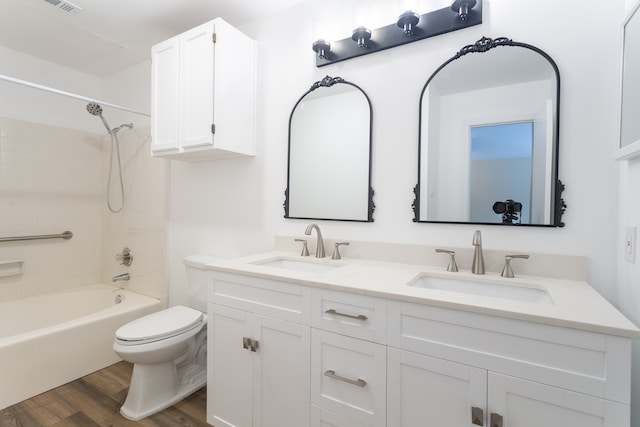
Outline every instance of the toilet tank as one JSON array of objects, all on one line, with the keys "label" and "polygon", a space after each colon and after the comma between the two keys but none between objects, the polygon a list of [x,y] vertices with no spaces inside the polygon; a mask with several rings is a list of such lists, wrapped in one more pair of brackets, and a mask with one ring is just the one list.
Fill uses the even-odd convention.
[{"label": "toilet tank", "polygon": [[188,296],[189,300],[189,306],[205,313],[207,312],[207,297],[208,287],[212,279],[212,271],[206,268],[206,264],[220,260],[223,258],[206,255],[190,255],[184,258],[184,263],[186,271]]}]

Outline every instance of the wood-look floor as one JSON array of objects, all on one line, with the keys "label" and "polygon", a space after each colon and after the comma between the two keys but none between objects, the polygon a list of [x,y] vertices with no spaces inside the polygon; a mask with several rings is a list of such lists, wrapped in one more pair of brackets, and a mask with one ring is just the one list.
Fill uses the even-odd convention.
[{"label": "wood-look floor", "polygon": [[163,426],[210,426],[206,421],[206,388],[202,389],[173,406],[161,412],[136,422],[128,420],[120,415],[119,410],[126,397],[133,366],[127,362],[120,362],[111,366],[0,411],[0,427],[67,427],[76,426],[90,427]]}]

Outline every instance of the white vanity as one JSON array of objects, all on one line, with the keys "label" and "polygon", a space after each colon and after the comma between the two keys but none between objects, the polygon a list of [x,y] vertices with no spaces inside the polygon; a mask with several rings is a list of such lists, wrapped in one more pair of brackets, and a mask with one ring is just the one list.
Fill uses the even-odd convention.
[{"label": "white vanity", "polygon": [[443,267],[347,258],[337,260],[302,257],[291,251],[276,251],[211,264],[213,279],[209,294],[207,421],[217,427],[228,426],[338,426],[549,427],[629,427],[631,338],[639,336],[640,331],[584,281],[526,276],[507,279],[490,272],[479,277],[464,269],[452,274]]}]

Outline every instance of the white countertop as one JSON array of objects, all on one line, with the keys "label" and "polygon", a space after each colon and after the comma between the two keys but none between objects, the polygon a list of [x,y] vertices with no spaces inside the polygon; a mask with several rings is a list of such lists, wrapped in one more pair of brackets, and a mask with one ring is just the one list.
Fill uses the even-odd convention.
[{"label": "white countertop", "polygon": [[[640,330],[604,298],[584,281],[526,276],[518,276],[514,278],[502,278],[499,273],[488,272],[484,275],[476,275],[462,268],[458,273],[447,272],[445,268],[439,267],[345,258],[335,261],[328,258],[303,257],[288,251],[274,251],[211,263],[206,266],[213,270],[287,282],[328,289],[355,293],[415,303],[460,310],[582,330],[628,337],[640,337]],[[406,285],[421,275],[546,290],[553,302],[544,304],[456,292],[415,287]],[[340,266],[329,271],[319,272],[300,271],[258,264],[267,261],[281,259]]]}]

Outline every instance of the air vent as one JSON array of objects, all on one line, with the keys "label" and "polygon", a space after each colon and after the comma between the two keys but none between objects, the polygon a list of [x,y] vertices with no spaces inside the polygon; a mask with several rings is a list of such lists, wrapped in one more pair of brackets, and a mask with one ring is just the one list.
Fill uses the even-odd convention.
[{"label": "air vent", "polygon": [[70,2],[63,0],[44,0],[48,3],[52,5],[65,12],[73,12],[77,11],[82,10],[82,8]]}]

